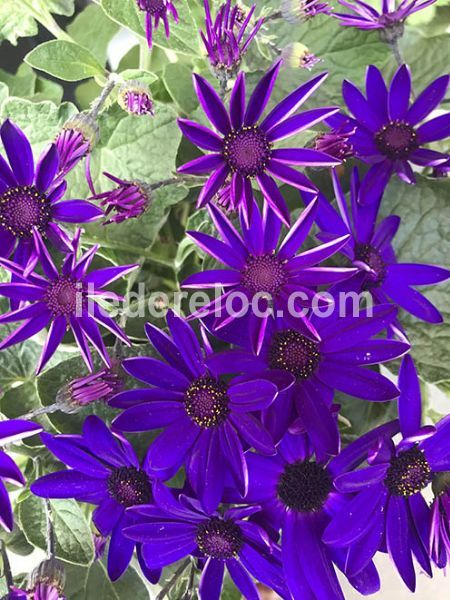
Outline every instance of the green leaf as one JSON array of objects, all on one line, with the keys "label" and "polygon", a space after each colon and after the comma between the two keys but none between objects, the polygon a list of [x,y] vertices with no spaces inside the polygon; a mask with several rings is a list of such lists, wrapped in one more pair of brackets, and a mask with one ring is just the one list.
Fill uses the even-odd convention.
[{"label": "green leaf", "polygon": [[[81,565],[87,565],[94,559],[94,550],[91,530],[83,512],[75,500],[50,500],[56,543],[56,556],[69,563]],[[21,526],[28,541],[36,547],[46,550],[46,514],[43,500],[31,494],[20,503],[18,509]]]},{"label": "green leaf", "polygon": [[5,83],[1,82],[0,83],[0,109],[4,100],[8,97],[9,93],[9,89],[7,85]]},{"label": "green leaf", "polygon": [[25,60],[30,66],[48,73],[60,79],[67,81],[77,81],[100,75],[104,75],[104,70],[93,54],[85,48],[73,42],[61,40],[54,40],[44,43],[38,46],[26,55]]},{"label": "green leaf", "polygon": [[184,114],[191,114],[199,105],[198,99],[195,93],[192,80],[192,69],[181,63],[171,63],[166,66],[163,77],[165,86],[173,100]]},{"label": "green leaf", "polygon": [[47,101],[36,103],[30,101],[17,98],[8,98],[1,107],[0,116],[3,118],[9,118],[14,121],[17,125],[23,129],[33,147],[35,158],[37,158],[37,154],[53,140],[67,119],[77,112],[76,107],[70,103],[64,103],[58,106],[51,102]]},{"label": "green leaf", "polygon": [[[410,187],[395,177],[391,182],[383,199],[382,210],[384,215],[398,214],[403,221],[393,242],[399,262],[411,263],[427,263],[450,267],[450,238],[448,227],[450,220],[450,208],[447,201],[450,189],[450,181],[446,179],[434,179],[418,176],[416,185]],[[412,353],[417,365],[420,376],[428,383],[438,383],[450,380],[450,362],[442,359],[447,355],[450,342],[450,304],[448,283],[426,288],[422,286],[417,288],[443,312],[445,322],[440,325],[430,325],[402,312],[401,319],[405,326],[412,343]]]},{"label": "green leaf", "polygon": [[[410,67],[414,86],[417,95],[436,78],[444,74],[445,70],[441,62],[437,57],[450,56],[450,37],[447,33],[433,37],[424,37],[421,32],[413,28],[406,28],[405,34],[399,43],[401,53],[404,60]],[[391,63],[391,71],[396,70],[397,66],[393,60]]]},{"label": "green leaf", "polygon": [[[198,29],[189,6],[188,0],[177,0],[176,5],[179,16],[179,22],[177,25],[171,16],[169,16],[170,26],[170,39],[165,38],[164,28],[162,23],[157,32],[154,32],[154,45],[169,49],[174,52],[192,55],[198,55],[200,51]],[[144,19],[144,13],[139,10],[135,2],[131,0],[126,1],[122,0],[101,0],[102,7],[105,12],[110,18],[129,29],[145,40]]]},{"label": "green leaf", "polygon": [[117,24],[108,18],[100,6],[93,4],[89,4],[74,20],[68,27],[67,31],[72,38],[79,44],[90,51],[103,66],[106,62],[108,45],[112,38],[117,32],[119,28]]},{"label": "green leaf", "polygon": [[64,592],[69,600],[129,600],[134,597],[137,600],[144,600],[149,599],[149,593],[142,579],[133,566],[129,566],[122,577],[117,582],[112,583],[109,578],[103,562],[95,561],[88,569],[75,566],[66,565],[66,583]]},{"label": "green leaf", "polygon": [[26,8],[15,0],[3,0],[0,4],[0,41],[7,40],[16,46],[19,38],[37,35],[38,29],[37,24],[32,15],[28,12]]},{"label": "green leaf", "polygon": [[155,74],[149,71],[141,69],[126,69],[119,74],[123,79],[128,81],[131,80],[135,81],[139,81],[148,85],[150,85],[155,82],[159,78]]}]

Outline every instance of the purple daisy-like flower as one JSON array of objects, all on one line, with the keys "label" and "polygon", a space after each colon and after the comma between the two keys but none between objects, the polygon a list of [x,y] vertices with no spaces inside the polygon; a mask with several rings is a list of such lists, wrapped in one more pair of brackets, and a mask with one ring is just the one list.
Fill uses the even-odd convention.
[{"label": "purple daisy-like flower", "polygon": [[95,221],[103,216],[103,210],[84,200],[61,200],[67,188],[66,182],[60,179],[58,173],[60,161],[57,146],[52,144],[42,153],[35,167],[31,146],[23,132],[12,121],[6,120],[0,128],[0,136],[4,147],[8,162],[0,155],[0,257],[10,257],[14,252],[14,262],[24,267],[30,264],[35,265],[37,261],[37,255],[33,241],[33,229],[36,228],[43,237],[49,239],[60,251],[67,252],[71,250],[70,239],[57,223],[81,223]]},{"label": "purple daisy-like flower", "polygon": [[439,568],[445,568],[447,564],[450,564],[450,476],[448,472],[437,476],[433,482],[433,489],[435,496],[431,508],[430,548],[430,556]]},{"label": "purple daisy-like flower", "polygon": [[[14,525],[13,514],[11,504],[4,481],[11,482],[20,485],[25,485],[25,480],[20,470],[9,456],[2,450],[0,450],[0,525],[9,532],[12,531]],[[42,431],[42,427],[35,423],[29,421],[19,420],[9,420],[0,422],[0,445],[3,445],[18,441],[36,434]]]},{"label": "purple daisy-like flower", "polygon": [[423,167],[435,167],[449,159],[447,155],[424,147],[429,143],[443,139],[450,135],[450,113],[446,113],[422,123],[439,104],[444,97],[450,81],[450,75],[440,77],[430,84],[410,105],[411,87],[411,75],[407,65],[400,66],[395,74],[388,89],[381,73],[373,64],[367,68],[366,81],[366,98],[352,82],[344,79],[343,88],[343,97],[354,119],[341,114],[331,117],[327,123],[332,127],[341,127],[355,129],[351,139],[355,155],[363,161],[371,165],[364,182],[361,192],[361,203],[371,203],[379,200],[391,176],[394,172],[404,181],[411,184],[415,183],[415,177],[410,163]]},{"label": "purple daisy-like flower", "polygon": [[282,0],[281,5],[281,11],[282,17],[291,23],[296,24],[300,21],[306,21],[320,14],[325,14],[327,15],[331,13],[331,8],[328,3],[321,0]]},{"label": "purple daisy-like flower", "polygon": [[[334,390],[362,399],[375,402],[384,402],[398,397],[399,391],[393,383],[376,371],[364,367],[382,363],[399,357],[409,350],[409,344],[400,341],[375,338],[395,319],[396,309],[389,305],[373,307],[373,312],[362,311],[356,316],[341,317],[313,315],[311,320],[318,334],[318,340],[309,339],[290,320],[277,319],[270,323],[260,354],[256,356],[245,343],[240,347],[218,353],[208,359],[208,365],[218,373],[233,373],[237,365],[252,378],[269,377],[276,381],[282,375],[291,379],[271,405],[262,410],[262,422],[277,442],[289,428],[307,433],[316,455],[325,456],[337,454],[339,450],[339,435],[333,402]],[[239,329],[227,331],[224,337],[237,343],[243,337]]]},{"label": "purple daisy-like flower", "polygon": [[[231,222],[217,207],[210,205],[209,210],[215,225],[224,241],[200,232],[191,231],[187,233],[203,250],[229,268],[199,272],[189,277],[183,282],[182,287],[200,289],[225,288],[225,292],[208,305],[201,308],[193,316],[217,315],[213,329],[220,329],[235,319],[239,319],[238,313],[228,308],[234,294],[239,294],[248,301],[248,325],[247,330],[252,347],[256,353],[260,351],[268,324],[274,317],[283,316],[299,323],[306,335],[315,336],[316,332],[305,310],[318,300],[326,305],[331,301],[315,291],[317,286],[334,283],[352,275],[354,269],[315,266],[333,255],[348,241],[346,236],[298,254],[299,249],[307,238],[315,218],[317,206],[314,201],[298,218],[296,222],[280,242],[282,224],[270,208],[265,206],[262,217],[257,206],[253,208],[249,227],[241,218],[242,236],[238,233]],[[258,311],[254,310],[255,299],[258,299]]]},{"label": "purple daisy-like flower", "polygon": [[260,510],[259,506],[232,507],[223,512],[205,513],[200,503],[195,499],[183,495],[177,500],[169,489],[157,482],[154,486],[154,498],[158,508],[142,506],[131,509],[138,522],[124,530],[125,535],[142,544],[142,554],[149,568],[156,569],[167,566],[180,559],[190,555],[198,559],[202,567],[199,589],[200,600],[219,600],[221,596],[223,579],[226,569],[237,588],[245,598],[256,600],[260,598],[254,580],[262,582],[287,599],[288,592],[284,583],[278,549],[270,541],[266,532],[258,525],[248,520],[250,516]]},{"label": "purple daisy-like flower", "polygon": [[[335,566],[346,575],[351,585],[364,594],[374,593],[380,586],[378,574],[373,564],[369,561],[363,566],[357,565],[357,559],[348,560],[347,550],[326,546],[321,540],[323,532],[333,517],[346,502],[346,498],[333,488],[333,480],[345,469],[354,467],[363,461],[368,450],[379,435],[395,433],[398,427],[395,423],[381,426],[377,432],[372,432],[361,437],[350,451],[346,449],[337,457],[329,461],[315,458],[305,436],[286,433],[278,448],[278,454],[273,457],[265,457],[251,452],[248,458],[249,476],[249,489],[244,501],[261,505],[263,512],[258,516],[258,523],[267,524],[275,532],[281,529],[281,555],[286,581],[293,598],[304,598],[320,600],[343,600],[343,594],[336,575]],[[229,499],[238,501],[238,497],[229,489]]]},{"label": "purple daisy-like flower", "polygon": [[254,14],[256,5],[252,6],[242,22],[239,20],[241,8],[236,4],[231,8],[231,0],[227,0],[218,10],[216,17],[213,21],[208,0],[204,0],[205,17],[205,33],[199,31],[213,71],[219,79],[227,79],[236,75],[244,55],[264,22],[264,19],[259,19],[249,33],[245,40],[246,31]]},{"label": "purple daisy-like flower", "polygon": [[253,413],[267,407],[277,395],[277,387],[266,378],[250,378],[243,383],[237,379],[225,380],[206,367],[204,352],[189,324],[173,312],[168,312],[167,321],[171,336],[164,333],[150,323],[146,324],[146,333],[149,340],[165,361],[148,357],[135,357],[123,360],[122,366],[127,373],[152,387],[126,391],[119,394],[110,401],[110,405],[126,410],[114,420],[113,426],[121,431],[138,432],[163,428],[163,432],[156,438],[149,449],[148,457],[149,465],[155,472],[170,468],[178,468],[185,462],[188,480],[202,501],[202,505],[207,512],[214,512],[221,500],[224,487],[223,467],[227,465],[240,490],[245,490],[248,483],[244,451],[253,446],[262,453],[274,454],[275,448],[270,436]]},{"label": "purple daisy-like flower", "polygon": [[369,4],[360,0],[353,0],[349,2],[345,0],[338,0],[339,4],[347,8],[353,12],[345,13],[340,13],[334,12],[333,15],[339,19],[341,25],[355,27],[360,29],[371,30],[376,29],[385,31],[385,36],[384,41],[391,41],[400,37],[403,33],[403,25],[406,19],[411,15],[435,3],[437,0],[402,0],[397,4],[396,0],[381,0],[381,10],[379,11]]},{"label": "purple daisy-like flower", "polygon": [[0,259],[0,265],[15,276],[15,282],[0,284],[0,295],[20,302],[20,307],[0,316],[0,324],[22,321],[24,322],[0,343],[0,350],[24,341],[50,325],[49,331],[39,361],[36,373],[41,371],[53,355],[62,341],[67,330],[71,329],[80,351],[89,369],[94,368],[88,342],[96,349],[107,367],[111,367],[111,361],[97,325],[104,327],[124,343],[130,345],[128,338],[115,322],[96,301],[102,298],[120,300],[119,296],[103,288],[137,268],[137,265],[114,266],[87,272],[99,246],[93,246],[77,260],[77,252],[81,231],[78,230],[72,242],[74,250],[65,257],[60,272],[56,267],[39,233],[35,228],[34,235],[35,246],[45,277],[35,272],[27,273],[24,268],[6,259]]},{"label": "purple daisy-like flower", "polygon": [[[450,470],[450,418],[444,418],[435,428],[430,426],[421,427],[421,401],[419,380],[411,357],[406,356],[403,360],[399,376],[399,385],[401,392],[399,399],[399,411],[400,427],[403,438],[396,446],[389,435],[382,436],[367,455],[368,466],[339,475],[334,482],[335,488],[342,493],[357,494],[350,501],[335,517],[324,533],[324,541],[334,546],[350,548],[349,553],[358,556],[358,561],[369,562],[380,547],[385,535],[387,550],[401,577],[411,591],[415,591],[416,577],[412,555],[427,574],[432,577],[429,553],[431,514],[422,492],[430,484],[437,473]],[[352,444],[346,449],[351,453]]]},{"label": "purple daisy-like flower", "polygon": [[[70,468],[45,475],[33,482],[30,489],[35,495],[46,498],[73,498],[80,502],[98,505],[93,514],[93,521],[101,535],[110,536],[108,555],[108,574],[113,581],[119,578],[129,565],[135,548],[135,543],[123,535],[123,528],[133,523],[133,518],[127,515],[126,509],[132,506],[152,503],[153,499],[152,487],[154,475],[149,469],[147,457],[141,465],[132,447],[123,437],[111,432],[102,420],[92,414],[84,421],[82,435],[51,435],[45,432],[41,434],[42,441],[51,453]],[[141,549],[138,544],[137,551],[138,557],[146,575],[152,580],[159,578],[159,572],[147,570],[142,560]]]},{"label": "purple daisy-like flower", "polygon": [[171,14],[175,22],[178,23],[178,13],[173,2],[169,0],[136,0],[136,4],[141,11],[145,12],[145,20],[146,36],[149,48],[151,49],[153,44],[153,31],[157,30],[161,21],[163,22],[165,30],[165,34],[168,39],[170,35],[169,20],[169,15]]},{"label": "purple daisy-like flower", "polygon": [[[359,270],[344,282],[336,284],[332,291],[341,292],[350,290],[370,292],[375,302],[382,304],[392,302],[418,318],[431,323],[442,323],[443,317],[434,305],[415,289],[415,286],[437,284],[450,278],[450,271],[439,266],[423,264],[397,262],[392,243],[400,225],[400,217],[393,215],[386,217],[377,225],[378,204],[367,205],[359,203],[360,189],[365,184],[360,185],[358,172],[356,168],[352,174],[349,210],[345,196],[336,173],[332,171],[332,177],[336,200],[337,211],[322,195],[319,195],[319,208],[316,220],[323,233],[317,236],[323,241],[329,241],[337,236],[350,235],[349,241],[340,250],[352,263]],[[397,322],[394,326],[401,331],[401,325]]]},{"label": "purple daisy-like flower", "polygon": [[107,178],[116,183],[116,187],[112,190],[95,195],[93,199],[100,200],[100,204],[104,207],[106,219],[104,225],[119,223],[132,218],[137,218],[143,214],[149,207],[152,201],[152,191],[150,186],[144,182],[138,181],[129,181],[118,178],[111,174],[105,172],[104,174]]},{"label": "purple daisy-like flower", "polygon": [[122,109],[130,114],[139,116],[146,115],[154,116],[154,106],[148,86],[138,81],[129,81],[119,89],[118,102]]},{"label": "purple daisy-like flower", "polygon": [[218,133],[189,120],[179,119],[179,126],[185,136],[198,147],[212,152],[183,165],[178,170],[183,173],[198,174],[212,173],[198,198],[198,207],[207,206],[230,175],[234,206],[241,209],[248,221],[253,207],[252,179],[255,179],[266,200],[281,219],[289,225],[289,209],[273,177],[300,189],[314,192],[316,189],[306,176],[288,165],[315,166],[335,166],[341,161],[313,149],[295,148],[273,149],[274,143],[310,128],[337,112],[335,107],[317,108],[292,116],[323,82],[328,74],[324,73],[301,85],[281,102],[260,122],[261,116],[268,102],[281,65],[280,60],[261,78],[247,104],[245,98],[245,74],[240,72],[231,94],[229,114],[214,88],[200,75],[194,74],[194,85],[203,110]]}]

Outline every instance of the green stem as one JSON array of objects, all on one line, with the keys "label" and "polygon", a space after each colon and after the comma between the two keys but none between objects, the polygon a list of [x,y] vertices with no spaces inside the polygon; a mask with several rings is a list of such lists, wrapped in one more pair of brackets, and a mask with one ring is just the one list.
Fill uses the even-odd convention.
[{"label": "green stem", "polygon": [[92,103],[91,108],[89,114],[92,119],[96,120],[100,111],[103,107],[107,99],[114,89],[118,82],[117,76],[113,72],[109,77],[106,83],[97,99]]},{"label": "green stem", "polygon": [[186,559],[175,572],[174,574],[167,584],[162,588],[161,592],[157,596],[156,600],[163,600],[167,596],[170,591],[176,584],[178,580],[184,572],[191,562],[190,559]]},{"label": "green stem", "polygon": [[44,500],[46,509],[47,531],[46,537],[47,539],[47,555],[49,559],[55,556],[55,546],[56,542],[53,522],[52,517],[51,505],[48,499]]},{"label": "green stem", "polygon": [[151,54],[150,50],[146,41],[140,41],[139,52],[139,68],[142,70],[150,70]]},{"label": "green stem", "polygon": [[3,565],[3,572],[8,590],[9,591],[13,587],[14,583],[12,573],[5,543],[4,541],[1,541],[1,554]]}]

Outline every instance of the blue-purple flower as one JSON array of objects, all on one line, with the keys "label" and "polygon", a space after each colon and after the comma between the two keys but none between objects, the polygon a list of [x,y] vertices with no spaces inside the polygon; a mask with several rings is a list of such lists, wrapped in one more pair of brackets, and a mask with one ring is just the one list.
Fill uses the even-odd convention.
[{"label": "blue-purple flower", "polygon": [[191,555],[198,560],[202,568],[199,590],[200,600],[219,600],[222,596],[222,586],[224,575],[226,570],[237,587],[246,599],[260,599],[254,580],[262,582],[274,590],[287,600],[289,596],[283,579],[279,550],[270,540],[263,528],[247,519],[260,510],[259,506],[230,507],[223,512],[205,513],[201,505],[196,499],[183,495],[176,499],[171,491],[160,483],[154,483],[154,498],[158,508],[144,506],[132,508],[131,512],[139,522],[124,529],[125,534],[142,545],[142,556],[150,569],[158,569],[169,565],[187,556]]},{"label": "blue-purple flower", "polygon": [[224,487],[224,471],[225,465],[241,490],[245,490],[248,483],[246,462],[244,452],[251,447],[258,449],[262,453],[273,454],[275,450],[271,437],[254,414],[272,403],[278,391],[274,384],[263,378],[250,378],[242,383],[238,378],[226,380],[217,376],[213,369],[208,369],[205,363],[205,353],[188,323],[174,313],[169,311],[167,318],[170,336],[147,322],[146,332],[148,339],[164,360],[148,357],[135,357],[123,360],[122,366],[127,373],[151,387],[122,392],[110,401],[112,406],[126,410],[113,421],[114,427],[122,431],[137,432],[159,429],[164,429],[149,448],[148,464],[156,473],[164,469],[179,468],[184,462],[189,481],[199,497],[205,510],[210,513],[216,509],[221,500]]},{"label": "blue-purple flower", "polygon": [[430,547],[430,556],[439,568],[445,568],[447,564],[450,564],[450,474],[445,472],[438,475],[433,482],[433,489],[435,496],[431,508]]},{"label": "blue-purple flower", "polygon": [[[431,519],[430,510],[422,492],[430,484],[438,472],[450,470],[450,418],[444,418],[435,428],[431,426],[421,427],[421,406],[420,383],[411,357],[407,356],[403,360],[399,376],[399,385],[401,392],[399,399],[399,419],[403,439],[395,445],[390,435],[381,436],[368,453],[367,460],[368,466],[341,474],[334,481],[335,488],[342,493],[357,494],[338,513],[326,530],[323,538],[326,543],[343,548],[350,548],[349,553],[359,557],[359,561],[368,564],[385,539],[388,552],[400,575],[410,590],[415,591],[416,577],[412,555],[428,575],[432,576],[429,553],[429,547]],[[345,450],[352,452],[352,444]]]},{"label": "blue-purple flower", "polygon": [[99,219],[103,216],[103,210],[84,200],[61,200],[68,185],[59,175],[59,154],[55,144],[50,145],[42,154],[35,165],[30,143],[22,131],[7,119],[0,128],[0,135],[8,161],[0,154],[0,257],[9,258],[14,252],[14,262],[23,267],[36,265],[37,255],[33,239],[33,232],[35,228],[44,238],[48,238],[60,251],[67,252],[71,250],[70,240],[67,234],[57,223],[84,223]]},{"label": "blue-purple flower", "polygon": [[399,38],[403,32],[403,25],[406,19],[411,15],[435,3],[437,0],[402,0],[397,4],[397,0],[380,0],[381,4],[381,10],[377,10],[369,4],[360,0],[354,0],[350,1],[342,0],[338,0],[339,4],[352,11],[347,13],[340,13],[334,12],[333,15],[339,19],[341,25],[354,27],[367,30],[394,30],[393,35]]},{"label": "blue-purple flower", "polygon": [[111,190],[93,196],[96,200],[100,200],[100,204],[104,207],[106,219],[104,225],[121,223],[126,220],[139,217],[148,209],[152,201],[152,192],[149,185],[140,181],[131,181],[123,180],[111,174],[105,172],[104,175],[117,185]]},{"label": "blue-purple flower", "polygon": [[240,19],[242,9],[236,4],[231,8],[231,0],[227,0],[220,7],[214,20],[211,15],[209,0],[204,0],[205,18],[205,32],[199,31],[205,47],[211,67],[218,78],[226,80],[235,76],[240,66],[242,59],[263,23],[263,19],[258,20],[245,38],[246,32],[255,11],[256,5],[252,6],[241,23]]},{"label": "blue-purple flower", "polygon": [[411,87],[411,76],[408,66],[404,65],[397,70],[388,89],[381,73],[373,64],[367,68],[366,83],[366,97],[351,81],[343,80],[343,98],[353,118],[340,114],[327,119],[329,126],[355,129],[351,141],[356,157],[371,165],[361,190],[361,202],[368,204],[379,200],[391,176],[394,172],[404,181],[411,184],[416,183],[412,164],[422,167],[435,167],[449,159],[447,155],[426,147],[429,143],[444,139],[450,135],[450,113],[445,113],[422,123],[438,106],[445,96],[450,80],[450,75],[441,76],[429,85],[410,105]]},{"label": "blue-purple flower", "polygon": [[130,345],[128,338],[116,323],[99,304],[96,300],[105,299],[121,299],[114,293],[103,288],[137,268],[137,265],[131,265],[108,267],[87,272],[99,246],[93,246],[77,259],[77,253],[81,231],[79,229],[71,243],[74,250],[65,257],[60,270],[57,269],[39,233],[35,228],[34,237],[35,249],[43,270],[44,276],[34,272],[28,272],[22,267],[6,259],[0,259],[0,265],[10,272],[15,278],[13,283],[0,283],[0,295],[14,300],[20,303],[18,308],[0,316],[0,324],[24,321],[21,325],[0,342],[1,350],[30,338],[48,326],[50,326],[37,368],[37,374],[41,371],[53,355],[69,329],[71,329],[81,354],[89,369],[92,370],[93,365],[88,342],[96,349],[107,367],[111,367],[111,362],[100,332],[98,325],[102,326],[126,344]]},{"label": "blue-purple flower", "polygon": [[[153,500],[152,487],[154,475],[149,468],[147,459],[140,463],[132,447],[125,438],[111,432],[100,418],[91,415],[84,421],[82,435],[51,435],[47,433],[41,433],[42,441],[51,453],[70,468],[45,475],[32,483],[31,490],[35,495],[47,498],[73,498],[81,502],[98,505],[93,514],[93,521],[99,532],[104,536],[110,536],[108,552],[108,574],[113,581],[121,576],[130,563],[135,547],[135,543],[123,535],[123,528],[134,523],[132,516],[127,514],[126,509],[139,504],[150,504]],[[137,554],[146,575],[151,580],[159,579],[159,572],[147,570],[142,560],[141,550],[138,544]]]},{"label": "blue-purple flower", "polygon": [[163,22],[166,37],[169,38],[170,34],[169,17],[171,14],[176,24],[178,21],[178,13],[174,3],[170,0],[136,0],[136,4],[141,11],[145,12],[145,22],[146,36],[149,48],[151,49],[153,44],[153,32],[157,30],[161,21]]},{"label": "blue-purple flower", "polygon": [[[192,231],[186,232],[200,248],[228,268],[209,270],[190,275],[181,286],[195,289],[224,288],[225,292],[192,316],[217,315],[212,329],[219,329],[236,319],[241,321],[255,352],[259,353],[263,342],[268,323],[278,316],[290,317],[308,337],[317,335],[306,310],[317,300],[321,305],[328,305],[330,300],[322,297],[316,290],[317,286],[331,284],[347,278],[355,272],[352,268],[328,267],[315,266],[336,253],[348,241],[346,235],[333,241],[299,253],[299,249],[305,241],[313,225],[318,206],[314,201],[301,214],[285,236],[281,236],[282,224],[273,211],[265,205],[262,216],[257,206],[253,207],[249,225],[241,218],[242,236],[235,228],[232,223],[217,207],[210,205],[210,214],[223,241],[201,232]],[[233,306],[233,296],[239,294],[246,302],[245,321],[239,317],[239,313]]]},{"label": "blue-purple flower", "polygon": [[[346,502],[346,498],[333,488],[333,481],[343,470],[354,467],[364,460],[365,455],[378,436],[386,431],[388,435],[396,432],[396,423],[382,426],[379,430],[362,436],[351,450],[346,449],[337,457],[329,461],[315,458],[305,436],[286,433],[278,448],[278,454],[273,457],[265,457],[251,452],[248,458],[249,476],[249,489],[244,501],[261,505],[263,512],[255,516],[261,524],[274,532],[281,529],[281,555],[286,581],[293,598],[314,598],[318,600],[343,600],[343,594],[336,575],[335,566],[347,576],[351,585],[364,594],[374,593],[380,586],[378,574],[373,564],[369,561],[362,567],[356,565],[357,558],[349,561],[346,550],[326,546],[321,539],[325,529],[333,517]],[[239,497],[228,489],[229,500],[239,501]]]},{"label": "blue-purple flower", "polygon": [[373,337],[383,332],[396,317],[396,309],[390,305],[374,306],[372,312],[360,310],[359,314],[342,317],[336,316],[338,310],[328,317],[318,314],[312,316],[311,321],[317,332],[317,340],[308,337],[288,320],[278,318],[269,325],[260,354],[256,356],[244,341],[240,326],[221,331],[226,339],[242,346],[215,354],[208,359],[208,363],[217,373],[232,373],[238,368],[252,378],[268,378],[274,381],[282,381],[282,377],[288,377],[288,383],[281,390],[275,401],[262,411],[262,422],[277,442],[288,429],[307,433],[312,447],[318,457],[334,455],[339,451],[339,435],[336,417],[337,406],[333,406],[334,390],[369,401],[380,402],[392,400],[400,394],[393,383],[376,371],[364,367],[389,361],[401,356],[410,349],[408,344],[400,341]]},{"label": "blue-purple flower", "polygon": [[245,74],[240,72],[231,94],[229,112],[212,86],[200,75],[194,74],[194,85],[201,105],[216,132],[195,122],[179,119],[179,126],[186,137],[198,147],[211,152],[185,164],[179,168],[179,172],[194,174],[211,174],[198,199],[198,206],[202,207],[208,204],[230,176],[234,208],[240,208],[248,221],[253,207],[252,180],[256,181],[266,201],[284,223],[289,224],[290,218],[287,205],[273,177],[300,189],[315,192],[315,188],[306,176],[288,165],[313,166],[332,166],[340,163],[337,159],[312,149],[296,148],[273,148],[275,143],[314,126],[339,111],[336,107],[317,108],[294,115],[297,110],[314,92],[326,78],[326,72],[301,85],[271,110],[269,114],[260,122],[261,117],[268,102],[281,66],[280,60],[261,79],[247,103],[245,96]]},{"label": "blue-purple flower", "polygon": [[[12,531],[14,524],[12,507],[4,481],[13,483],[19,485],[25,485],[25,480],[20,470],[11,458],[2,450],[0,450],[0,525],[8,531]],[[36,434],[42,431],[42,427],[35,423],[23,420],[8,420],[0,422],[0,445],[3,445],[18,441]]]},{"label": "blue-purple flower", "polygon": [[281,16],[291,23],[296,24],[300,21],[306,21],[320,14],[325,14],[327,15],[331,13],[331,8],[329,4],[320,0],[281,0]]},{"label": "blue-purple flower", "polygon": [[[392,244],[401,222],[398,216],[390,215],[377,224],[378,204],[365,205],[359,202],[361,186],[357,169],[352,172],[349,208],[337,175],[333,170],[332,175],[337,211],[320,193],[318,214],[316,220],[322,231],[318,236],[322,241],[328,241],[350,233],[350,240],[340,250],[358,271],[344,282],[336,284],[332,290],[337,293],[352,290],[359,292],[364,291],[370,292],[375,302],[381,304],[392,302],[418,318],[431,323],[440,323],[443,319],[436,307],[415,288],[415,286],[436,284],[450,278],[450,271],[440,266],[412,263],[398,263]],[[397,322],[394,326],[401,331],[401,325]],[[308,201],[305,194],[304,199]]]}]

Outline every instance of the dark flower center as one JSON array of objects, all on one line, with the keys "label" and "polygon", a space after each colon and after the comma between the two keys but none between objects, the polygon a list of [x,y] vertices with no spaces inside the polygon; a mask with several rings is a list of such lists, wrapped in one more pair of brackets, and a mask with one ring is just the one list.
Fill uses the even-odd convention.
[{"label": "dark flower center", "polygon": [[83,299],[81,283],[73,278],[63,276],[53,281],[52,281],[46,292],[45,301],[48,307],[55,317],[63,315],[68,316],[80,310],[82,305]]},{"label": "dark flower center", "polygon": [[230,520],[214,517],[206,522],[199,525],[197,531],[196,540],[199,550],[204,555],[219,560],[226,560],[234,558],[238,555],[243,543],[243,537],[240,527]]},{"label": "dark flower center", "polygon": [[203,428],[210,428],[222,424],[226,419],[230,411],[228,407],[229,402],[229,398],[227,394],[227,386],[222,382],[206,376],[197,379],[190,385],[185,394],[185,409],[190,418],[198,425]]},{"label": "dark flower center", "polygon": [[41,234],[45,234],[47,226],[51,219],[51,207],[48,198],[37,190],[34,186],[21,186],[7,189],[0,197],[0,225],[9,231],[17,238],[31,238],[34,226],[37,228]]},{"label": "dark flower center", "polygon": [[152,15],[161,15],[166,12],[166,8],[164,0],[137,0],[137,4],[140,9],[149,13]]},{"label": "dark flower center", "polygon": [[398,159],[407,159],[419,146],[417,133],[412,126],[407,123],[397,120],[384,125],[375,135],[375,142],[381,153],[393,160]]},{"label": "dark flower center", "polygon": [[397,496],[409,497],[419,492],[429,484],[432,476],[432,472],[424,454],[417,446],[414,447],[399,454],[399,455],[391,459],[389,468],[384,482],[390,493]]},{"label": "dark flower center", "polygon": [[270,368],[275,369],[280,369],[290,373],[300,380],[304,380],[309,378],[313,374],[321,359],[317,343],[309,339],[292,329],[279,331],[273,335],[269,350],[268,360]]},{"label": "dark flower center", "polygon": [[271,156],[271,145],[265,134],[256,124],[255,126],[243,127],[239,130],[233,131],[224,138],[223,153],[225,159],[231,170],[246,178],[250,178],[259,174],[265,170]]},{"label": "dark flower center", "polygon": [[150,480],[146,472],[133,467],[121,467],[113,470],[110,475],[107,482],[109,494],[113,498],[120,504],[126,507],[143,504],[149,504],[152,500],[152,493]]},{"label": "dark flower center", "polygon": [[380,286],[383,282],[386,276],[386,270],[387,266],[380,253],[378,250],[369,244],[358,244],[355,249],[355,260],[357,260],[365,263],[372,269],[373,273],[368,273],[364,286],[367,290],[368,289]]},{"label": "dark flower center", "polygon": [[250,255],[247,259],[246,263],[241,273],[241,282],[243,286],[253,294],[260,293],[266,293],[275,296],[280,292],[287,280],[287,274],[283,262],[276,256],[272,254],[264,254],[266,255],[256,256]]},{"label": "dark flower center", "polygon": [[294,463],[286,465],[285,469],[280,477],[277,488],[278,497],[286,507],[301,512],[315,512],[322,508],[332,489],[332,480],[326,469],[315,462],[303,462],[299,461]]}]

